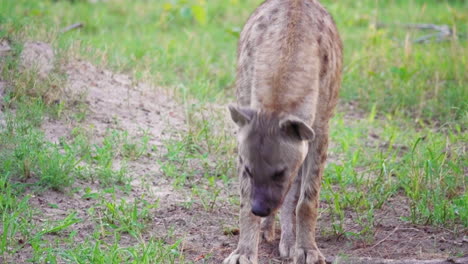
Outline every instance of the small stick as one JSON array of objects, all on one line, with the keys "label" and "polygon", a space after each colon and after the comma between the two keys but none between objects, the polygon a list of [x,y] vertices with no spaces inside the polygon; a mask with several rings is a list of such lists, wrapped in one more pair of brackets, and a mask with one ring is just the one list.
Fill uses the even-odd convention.
[{"label": "small stick", "polygon": [[461,246],[463,245],[463,242],[459,242],[445,239],[444,237],[441,237],[439,241],[449,243],[454,245]]},{"label": "small stick", "polygon": [[451,31],[449,26],[448,25],[444,25],[426,24],[402,24],[402,26],[404,26],[408,28],[413,28],[425,30],[434,30],[442,32],[449,32]]},{"label": "small stick", "polygon": [[397,26],[413,29],[426,30],[434,30],[438,32],[438,33],[429,34],[421,37],[415,40],[414,42],[417,43],[423,43],[427,42],[431,39],[436,38],[438,42],[443,41],[443,40],[448,38],[453,35],[454,35],[454,33],[451,28],[447,25],[424,24],[410,24],[400,23],[388,24],[382,23],[378,23],[375,25],[379,28],[380,27],[387,27],[392,25]]},{"label": "small stick", "polygon": [[390,24],[382,23],[377,23],[377,27],[386,27],[394,25],[394,26],[398,26],[402,27],[419,29],[424,30],[428,30],[445,31],[443,32],[451,31],[449,26],[447,25],[424,24],[417,24],[397,23]]},{"label": "small stick", "polygon": [[395,233],[399,228],[398,225],[391,233],[381,240],[371,247],[370,249],[372,249],[376,247],[380,244],[382,243]]},{"label": "small stick", "polygon": [[414,259],[408,260],[394,260],[390,259],[368,258],[343,257],[337,257],[327,258],[326,263],[329,264],[463,264],[468,263],[468,256],[458,258],[439,259],[425,260],[418,260]]},{"label": "small stick", "polygon": [[404,231],[412,231],[421,232],[425,232],[421,230],[416,228],[408,227],[410,228],[399,228],[399,230]]},{"label": "small stick", "polygon": [[78,28],[82,28],[84,25],[83,23],[80,22],[73,24],[67,27],[66,27],[59,32],[62,33],[62,34],[67,32]]}]

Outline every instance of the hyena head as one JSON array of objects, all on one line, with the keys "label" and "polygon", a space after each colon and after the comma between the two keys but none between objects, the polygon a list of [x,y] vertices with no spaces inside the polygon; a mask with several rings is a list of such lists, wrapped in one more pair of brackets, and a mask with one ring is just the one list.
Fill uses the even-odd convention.
[{"label": "hyena head", "polygon": [[248,108],[231,106],[229,107],[233,121],[239,126],[238,140],[239,162],[240,164],[239,169],[243,177],[249,178],[250,182],[250,201],[253,215],[264,217],[277,210],[281,206],[282,202],[294,181],[299,169],[303,162],[308,152],[308,142],[314,138],[314,132],[305,122],[294,116],[281,114],[257,112],[258,111]]}]

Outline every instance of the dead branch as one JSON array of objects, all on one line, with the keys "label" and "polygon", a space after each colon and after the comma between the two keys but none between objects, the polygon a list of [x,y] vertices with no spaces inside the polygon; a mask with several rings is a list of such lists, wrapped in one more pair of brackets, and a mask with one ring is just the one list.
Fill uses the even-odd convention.
[{"label": "dead branch", "polygon": [[433,30],[437,33],[432,33],[421,37],[413,41],[416,43],[424,43],[428,42],[432,39],[434,39],[438,42],[449,39],[450,37],[454,36],[454,33],[450,26],[446,25],[424,24],[417,24],[397,23],[389,24],[381,23],[377,23],[376,26],[378,28],[393,26],[403,27],[411,29],[426,30]]},{"label": "dead branch", "polygon": [[66,27],[59,32],[62,33],[62,34],[67,32],[78,28],[82,28],[84,25],[83,23],[79,22],[77,23],[76,23]]},{"label": "dead branch", "polygon": [[411,29],[429,30],[442,31],[451,31],[450,27],[447,25],[424,24],[420,24],[400,23],[394,23],[390,24],[384,23],[377,23],[377,28],[381,28],[385,27],[394,26],[403,27]]},{"label": "dead branch", "polygon": [[386,259],[366,258],[339,257],[327,258],[326,264],[468,264],[468,256],[464,256],[466,257],[458,258],[441,259],[427,260],[392,260]]},{"label": "dead branch", "polygon": [[448,25],[444,25],[426,24],[401,24],[401,26],[403,26],[407,28],[412,28],[424,30],[433,30],[441,32],[450,32],[451,30],[449,26]]},{"label": "dead branch", "polygon": [[371,249],[375,248],[376,247],[380,244],[386,240],[396,232],[399,228],[400,227],[396,227],[393,231],[384,238],[371,247]]},{"label": "dead branch", "polygon": [[454,241],[452,240],[448,240],[443,237],[440,237],[439,241],[442,242],[444,242],[452,244],[457,246],[461,246],[463,245],[463,241],[461,242]]}]

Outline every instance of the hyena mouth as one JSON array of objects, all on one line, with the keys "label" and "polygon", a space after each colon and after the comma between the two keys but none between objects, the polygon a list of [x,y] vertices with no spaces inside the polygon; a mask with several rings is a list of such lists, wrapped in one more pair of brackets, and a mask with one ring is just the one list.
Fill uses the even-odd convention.
[{"label": "hyena mouth", "polygon": [[271,208],[259,206],[252,206],[252,210],[251,210],[254,215],[261,217],[265,217],[269,216],[272,210],[271,209]]}]

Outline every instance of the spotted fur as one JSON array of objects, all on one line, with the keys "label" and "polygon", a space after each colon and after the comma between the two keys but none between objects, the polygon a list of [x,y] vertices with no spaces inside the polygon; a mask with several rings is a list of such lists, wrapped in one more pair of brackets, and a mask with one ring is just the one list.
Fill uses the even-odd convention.
[{"label": "spotted fur", "polygon": [[[261,232],[263,239],[273,241],[275,212],[281,208],[280,216],[282,233],[279,247],[281,256],[294,259],[295,264],[318,263],[326,263],[315,242],[315,230],[318,213],[320,186],[327,155],[329,128],[329,121],[336,106],[341,79],[342,57],[342,44],[333,19],[317,0],[267,0],[258,7],[245,24],[239,40],[236,81],[238,105],[230,107],[231,115],[239,127],[238,140],[240,161],[238,165],[241,195],[240,228],[240,237],[238,247],[223,263],[230,264],[257,263],[257,249]],[[260,216],[266,216],[262,222]]]}]

